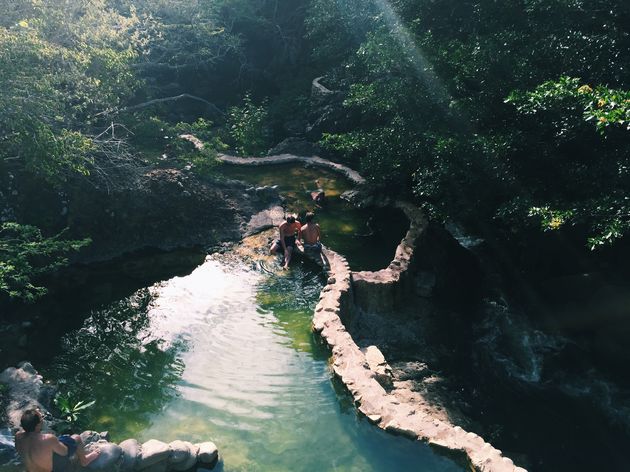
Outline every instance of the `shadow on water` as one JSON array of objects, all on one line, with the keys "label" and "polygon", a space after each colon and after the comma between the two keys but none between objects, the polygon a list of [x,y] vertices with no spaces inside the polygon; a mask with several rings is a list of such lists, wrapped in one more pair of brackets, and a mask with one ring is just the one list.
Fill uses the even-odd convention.
[{"label": "shadow on water", "polygon": [[84,425],[97,424],[104,429],[116,428],[133,429],[130,425],[146,423],[148,413],[160,410],[164,403],[176,394],[176,384],[185,368],[178,354],[185,349],[185,343],[181,341],[167,345],[151,333],[148,311],[154,297],[148,289],[142,289],[125,299],[111,303],[106,307],[91,311],[81,328],[63,337],[61,351],[51,365],[41,370],[45,378],[56,379],[60,391],[74,399],[93,400],[100,406],[94,415],[89,409],[84,416]]},{"label": "shadow on water", "polygon": [[60,351],[60,340],[65,333],[80,327],[90,312],[109,305],[130,296],[140,289],[177,275],[186,275],[203,262],[206,252],[194,249],[182,249],[168,252],[153,250],[147,250],[125,255],[110,261],[68,267],[43,283],[49,288],[49,294],[35,304],[10,306],[3,308],[3,317],[10,322],[24,324],[19,333],[8,331],[0,332],[1,368],[16,364],[20,361],[27,359],[36,365],[44,364]]}]

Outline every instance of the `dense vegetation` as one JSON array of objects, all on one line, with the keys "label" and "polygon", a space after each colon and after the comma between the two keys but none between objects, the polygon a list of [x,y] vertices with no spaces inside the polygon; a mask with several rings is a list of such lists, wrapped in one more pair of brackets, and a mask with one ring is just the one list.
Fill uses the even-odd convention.
[{"label": "dense vegetation", "polygon": [[[319,0],[98,0],[87,2],[56,0],[0,0],[0,199],[3,222],[27,225],[11,212],[11,179],[31,176],[62,192],[81,178],[99,186],[116,186],[121,172],[153,165],[165,150],[171,166],[190,166],[204,176],[212,173],[215,151],[228,149],[246,155],[261,154],[285,137],[302,137],[319,142],[333,157],[351,162],[376,185],[414,199],[437,218],[458,220],[477,229],[490,227],[521,242],[537,231],[562,233],[592,249],[621,241],[630,229],[630,146],[629,37],[630,5],[620,0]],[[32,277],[57,266],[58,256],[39,261],[35,249],[18,259],[12,256],[25,240],[6,238],[1,243],[0,291],[19,297],[42,292],[28,289]],[[309,101],[311,79],[318,76],[333,93],[327,102]],[[211,145],[201,155],[173,136],[190,131]],[[59,232],[43,227],[42,243]],[[35,230],[24,226],[21,230],[32,235]]]}]

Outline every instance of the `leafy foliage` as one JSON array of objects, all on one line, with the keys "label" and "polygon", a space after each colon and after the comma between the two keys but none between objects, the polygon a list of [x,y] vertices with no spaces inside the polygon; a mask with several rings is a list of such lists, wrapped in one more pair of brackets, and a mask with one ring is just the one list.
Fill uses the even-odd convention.
[{"label": "leafy foliage", "polygon": [[0,159],[7,165],[18,166],[58,184],[75,171],[87,175],[99,154],[99,143],[91,136],[99,125],[97,113],[110,106],[114,106],[134,91],[138,83],[131,72],[130,62],[135,56],[128,30],[134,19],[120,16],[107,9],[104,0],[87,5],[50,0],[39,2],[20,0],[8,7],[9,13],[0,23]]},{"label": "leafy foliage", "polygon": [[93,401],[86,402],[84,401],[75,401],[70,396],[57,393],[54,399],[54,404],[59,410],[64,422],[64,427],[70,429],[82,429],[79,423],[82,416],[83,411],[93,406],[97,402]]},{"label": "leafy foliage", "polygon": [[236,106],[229,108],[228,115],[227,125],[236,150],[240,155],[247,156],[257,156],[262,154],[268,147],[267,108],[267,104],[265,100],[260,105],[256,105],[249,94],[246,94],[244,98],[241,106]]},{"label": "leafy foliage", "polygon": [[12,298],[18,298],[27,301],[33,301],[42,295],[46,293],[46,288],[34,284],[34,279],[59,268],[67,264],[66,254],[70,251],[75,251],[88,244],[91,240],[63,240],[60,235],[50,238],[44,238],[38,228],[31,226],[14,223],[1,223],[0,228],[0,294],[7,295]]},{"label": "leafy foliage", "polygon": [[[627,54],[630,42],[623,25],[630,17],[630,8],[612,0],[597,0],[597,6],[583,2],[557,2],[546,0],[495,2],[488,0],[399,0],[391,2],[368,1],[332,19],[330,0],[313,0],[311,9],[315,14],[308,23],[311,37],[320,39],[325,31],[329,38],[316,46],[315,57],[325,53],[344,62],[331,76],[347,95],[343,105],[352,122],[323,133],[323,146],[359,163],[367,178],[398,192],[410,192],[433,214],[508,231],[511,236],[527,235],[533,226],[548,231],[576,232],[592,248],[617,240],[627,234],[630,213],[624,191],[628,188],[628,112],[630,84],[621,72],[630,66]],[[357,48],[348,48],[348,38],[356,33]]]}]

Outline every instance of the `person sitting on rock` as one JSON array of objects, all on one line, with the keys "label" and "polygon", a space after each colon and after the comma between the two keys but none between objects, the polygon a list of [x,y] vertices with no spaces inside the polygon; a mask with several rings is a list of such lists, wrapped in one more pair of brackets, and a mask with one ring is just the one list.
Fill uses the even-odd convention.
[{"label": "person sitting on rock", "polygon": [[71,459],[76,457],[84,468],[96,459],[100,454],[99,448],[86,455],[80,436],[76,435],[64,435],[57,437],[52,434],[46,434],[41,432],[43,425],[43,417],[39,409],[28,409],[23,412],[20,423],[23,429],[17,433],[15,439],[16,449],[24,464],[27,472],[62,472],[71,467]]},{"label": "person sitting on rock", "polygon": [[305,224],[302,228],[303,245],[305,254],[314,259],[318,263],[326,267],[327,263],[326,259],[322,252],[321,235],[321,230],[319,224],[314,221],[315,216],[313,212],[308,212],[305,216]]},{"label": "person sitting on rock", "polygon": [[289,215],[279,226],[279,239],[272,244],[270,251],[273,254],[282,250],[284,257],[283,269],[287,269],[289,265],[294,250],[299,241],[301,234],[301,225],[294,215]]}]

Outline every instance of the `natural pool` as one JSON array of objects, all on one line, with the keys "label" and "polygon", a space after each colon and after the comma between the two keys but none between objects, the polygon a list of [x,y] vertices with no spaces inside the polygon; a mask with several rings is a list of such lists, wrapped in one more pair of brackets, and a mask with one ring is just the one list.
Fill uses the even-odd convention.
[{"label": "natural pool", "polygon": [[[353,188],[353,184],[347,179],[327,169],[305,166],[301,164],[275,164],[275,165],[251,167],[247,166],[222,165],[219,172],[226,178],[247,182],[253,186],[277,185],[280,193],[285,199],[286,212],[296,213],[314,211],[321,228],[323,243],[347,258],[352,270],[378,270],[386,267],[393,259],[395,250],[408,228],[408,223],[401,211],[391,208],[385,210],[365,209],[358,209],[339,197],[342,193]],[[321,208],[316,207],[309,193],[317,189],[325,190],[326,204]]]},{"label": "natural pool", "polygon": [[264,235],[252,238],[226,254],[212,254],[189,275],[175,278],[137,291],[134,295],[91,311],[82,327],[65,335],[62,352],[41,370],[45,377],[59,382],[77,397],[97,402],[84,419],[93,429],[108,430],[116,442],[126,438],[199,441],[212,440],[218,445],[223,461],[218,471],[454,471],[463,469],[420,443],[388,435],[358,416],[347,393],[331,377],[327,361],[329,354],[310,330],[312,312],[324,282],[318,268],[303,261],[282,272],[276,259],[264,254],[260,243],[269,236]]}]

